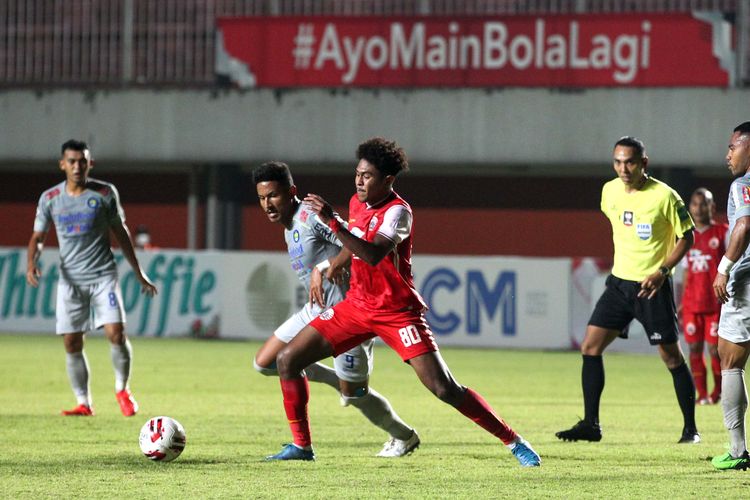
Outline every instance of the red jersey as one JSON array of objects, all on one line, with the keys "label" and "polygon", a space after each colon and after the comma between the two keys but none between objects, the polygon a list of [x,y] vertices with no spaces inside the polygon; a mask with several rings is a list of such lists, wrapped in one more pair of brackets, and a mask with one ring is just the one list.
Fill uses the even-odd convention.
[{"label": "red jersey", "polygon": [[421,310],[426,309],[426,305],[414,286],[411,263],[412,243],[412,213],[409,204],[393,191],[385,200],[373,206],[359,201],[355,194],[350,201],[348,230],[356,236],[368,242],[372,242],[376,234],[380,234],[394,241],[396,247],[375,266],[371,266],[354,255],[352,257],[350,287],[345,300],[355,303],[359,308],[371,311],[392,311]]},{"label": "red jersey", "polygon": [[717,267],[726,250],[726,235],[729,227],[725,224],[712,223],[702,231],[694,230],[694,243],[686,256],[687,262],[684,283],[684,291],[682,301],[682,310],[687,313],[714,313],[720,311],[721,305],[714,295],[712,285],[717,273]]}]

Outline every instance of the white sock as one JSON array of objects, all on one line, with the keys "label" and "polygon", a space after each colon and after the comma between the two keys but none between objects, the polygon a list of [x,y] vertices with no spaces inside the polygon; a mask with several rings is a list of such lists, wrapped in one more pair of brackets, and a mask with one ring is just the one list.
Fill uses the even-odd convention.
[{"label": "white sock", "polygon": [[744,379],[744,370],[737,368],[722,371],[722,387],[721,400],[724,417],[725,426],[729,432],[730,446],[730,454],[735,458],[739,458],[747,450],[746,446],[745,425],[745,416],[748,404],[748,399]]},{"label": "white sock", "polygon": [[66,353],[66,367],[72,389],[79,405],[82,404],[91,407],[91,400],[89,386],[89,371],[88,362],[84,351],[73,353]]},{"label": "white sock", "polygon": [[338,391],[339,389],[339,380],[334,369],[327,366],[319,362],[317,362],[305,368],[304,372],[309,380],[313,382],[323,383],[332,387]]},{"label": "white sock", "polygon": [[112,363],[115,373],[115,392],[119,392],[128,387],[129,378],[130,378],[132,354],[132,347],[129,339],[126,339],[125,343],[122,345],[111,344],[111,357]]},{"label": "white sock", "polygon": [[361,397],[342,397],[346,402],[358,408],[367,419],[376,426],[387,432],[390,436],[400,440],[408,440],[412,435],[414,430],[403,422],[393,409],[388,400],[371,388],[370,388],[367,394]]}]

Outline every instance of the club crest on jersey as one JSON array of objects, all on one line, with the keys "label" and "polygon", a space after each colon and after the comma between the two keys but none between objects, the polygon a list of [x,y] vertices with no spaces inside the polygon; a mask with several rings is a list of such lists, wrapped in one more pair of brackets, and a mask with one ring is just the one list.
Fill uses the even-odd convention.
[{"label": "club crest on jersey", "polygon": [[709,246],[711,249],[715,249],[719,247],[719,239],[716,237],[712,237],[709,241]]},{"label": "club crest on jersey", "polygon": [[334,317],[334,311],[331,307],[320,314],[319,317],[322,320],[328,321]]},{"label": "club crest on jersey", "polygon": [[750,186],[743,186],[742,189],[742,194],[744,203],[749,204],[750,204]]},{"label": "club crest on jersey", "polygon": [[636,226],[636,230],[637,234],[640,239],[645,240],[649,239],[652,235],[652,225],[648,223],[638,223]]},{"label": "club crest on jersey", "polygon": [[306,222],[308,218],[308,212],[305,210],[301,210],[300,213],[300,218],[301,222]]},{"label": "club crest on jersey", "polygon": [[634,217],[632,211],[624,211],[622,218],[623,224],[627,226],[632,226]]},{"label": "club crest on jersey", "polygon": [[94,197],[87,199],[87,204],[89,208],[96,209],[99,205],[99,200],[96,198],[92,198]]}]

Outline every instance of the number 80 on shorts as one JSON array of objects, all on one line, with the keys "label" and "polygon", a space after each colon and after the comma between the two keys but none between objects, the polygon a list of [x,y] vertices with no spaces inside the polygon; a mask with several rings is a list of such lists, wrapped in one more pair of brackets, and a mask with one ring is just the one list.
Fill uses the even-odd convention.
[{"label": "number 80 on shorts", "polygon": [[414,325],[409,325],[399,329],[399,334],[402,342],[405,347],[409,347],[415,344],[421,343],[422,340],[417,329]]}]

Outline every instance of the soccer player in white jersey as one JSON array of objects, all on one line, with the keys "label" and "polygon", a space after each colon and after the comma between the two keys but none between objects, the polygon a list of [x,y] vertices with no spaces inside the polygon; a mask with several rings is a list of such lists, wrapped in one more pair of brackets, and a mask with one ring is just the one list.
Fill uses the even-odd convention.
[{"label": "soccer player in white jersey", "polygon": [[744,122],[735,128],[730,139],[726,161],[730,171],[736,178],[731,184],[727,209],[730,237],[727,249],[718,266],[718,272],[713,284],[714,293],[722,304],[718,332],[718,349],[722,371],[721,401],[725,425],[729,434],[730,446],[727,452],[712,459],[713,466],[719,470],[747,469],[750,465],[746,442],[745,421],[748,399],[744,376],[744,370],[750,351],[750,253],[747,245],[750,241],[750,122]]},{"label": "soccer player in white jersey", "polygon": [[[315,214],[307,209],[296,196],[297,191],[288,166],[281,162],[267,162],[253,170],[253,179],[261,207],[270,221],[283,225],[291,266],[307,290],[310,300],[304,307],[279,326],[259,350],[254,359],[254,368],[263,375],[278,376],[276,356],[304,327],[325,309],[341,301],[349,287],[348,258],[338,258],[342,245],[328,226],[320,221]],[[373,364],[373,340],[367,340],[334,358],[334,369],[318,362],[304,368],[309,380],[324,383],[340,391],[342,404],[356,406],[371,423],[390,434],[378,457],[399,457],[410,453],[419,446],[420,440],[415,430],[403,422],[393,409],[388,400],[369,386],[368,382]],[[287,455],[271,455],[268,460],[288,460]],[[311,452],[304,459],[313,460],[315,455]],[[328,279],[323,280],[323,271]]]},{"label": "soccer player in white jersey", "polygon": [[142,287],[142,292],[152,296],[158,291],[141,269],[134,251],[117,190],[112,184],[93,179],[88,176],[93,164],[89,148],[85,142],[70,139],[62,145],[59,167],[65,174],[66,180],[42,193],[37,208],[33,231],[28,246],[26,279],[31,286],[37,287],[42,273],[38,262],[50,225],[54,223],[59,244],[60,262],[60,276],[57,289],[56,314],[56,334],[62,335],[66,352],[68,376],[78,404],[75,408],[61,412],[67,416],[90,416],[94,414],[89,384],[89,366],[84,351],[84,335],[91,328],[90,317],[93,308],[94,328],[103,328],[111,346],[111,358],[115,373],[115,397],[124,416],[137,414],[138,406],[130,391],[129,384],[132,354],[131,344],[124,332],[125,315],[116,264],[110,245],[110,233],[114,236]]}]

